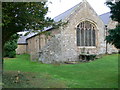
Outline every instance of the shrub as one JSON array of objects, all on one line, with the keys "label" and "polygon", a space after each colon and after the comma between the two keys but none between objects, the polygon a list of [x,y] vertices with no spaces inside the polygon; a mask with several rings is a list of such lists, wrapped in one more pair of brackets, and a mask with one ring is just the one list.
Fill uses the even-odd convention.
[{"label": "shrub", "polygon": [[16,56],[16,52],[15,51],[11,51],[11,53],[10,51],[8,57],[10,58],[14,58]]},{"label": "shrub", "polygon": [[16,55],[16,51],[15,51],[17,47],[17,45],[18,35],[16,34],[12,36],[10,40],[5,43],[4,48],[4,57],[14,58]]}]

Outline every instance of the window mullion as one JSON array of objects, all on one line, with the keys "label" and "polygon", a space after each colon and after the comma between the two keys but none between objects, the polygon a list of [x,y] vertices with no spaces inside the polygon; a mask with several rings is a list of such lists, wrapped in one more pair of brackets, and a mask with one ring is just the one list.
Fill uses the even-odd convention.
[{"label": "window mullion", "polygon": [[93,30],[91,28],[91,46],[93,46]]},{"label": "window mullion", "polygon": [[77,45],[80,46],[95,46],[96,44],[96,34],[95,29],[93,24],[87,21],[83,21],[85,22],[82,22],[78,25],[77,30]]},{"label": "window mullion", "polygon": [[80,30],[80,37],[79,35],[80,41],[80,47],[82,44],[81,43],[82,39],[81,34],[81,28],[79,26]]},{"label": "window mullion", "polygon": [[80,35],[80,30],[81,29],[77,28],[77,46],[80,46],[80,37],[79,39]]},{"label": "window mullion", "polygon": [[87,27],[87,46],[89,46],[89,31]]},{"label": "window mullion", "polygon": [[95,36],[95,30],[93,28],[93,37],[94,35],[93,40],[93,46],[95,46],[96,37]]},{"label": "window mullion", "polygon": [[83,23],[84,27],[83,25],[84,31],[84,42],[83,46],[85,46],[85,39],[86,35],[85,28],[85,22],[83,22],[84,24]]}]

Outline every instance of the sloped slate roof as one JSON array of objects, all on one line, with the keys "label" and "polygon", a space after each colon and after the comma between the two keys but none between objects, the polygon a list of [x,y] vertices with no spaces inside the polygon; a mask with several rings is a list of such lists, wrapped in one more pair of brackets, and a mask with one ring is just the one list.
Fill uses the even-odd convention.
[{"label": "sloped slate roof", "polygon": [[26,36],[21,36],[18,40],[17,44],[27,44],[26,39],[35,35],[35,33],[31,33]]},{"label": "sloped slate roof", "polygon": [[54,18],[53,17],[54,21],[59,22],[57,21],[63,20],[67,17],[75,10],[76,10],[76,9],[80,4],[80,3],[71,8],[59,15]]},{"label": "sloped slate roof", "polygon": [[[59,15],[54,18],[53,18],[55,22],[57,22],[61,20],[63,20],[67,17],[78,7],[80,3],[78,4],[66,11]],[[36,33],[31,33],[33,34],[29,34],[26,36],[22,36],[22,37],[18,39],[18,44],[26,44],[27,43],[26,40],[27,39],[32,37],[36,35]],[[49,27],[47,28],[45,27],[43,31],[46,31],[52,28],[53,27]]]},{"label": "sloped slate roof", "polygon": [[[71,13],[77,9],[81,3],[78,4],[66,11],[59,15],[54,18],[53,18],[55,22],[57,22],[61,20],[63,20],[68,17]],[[26,36],[24,36],[20,38],[19,37],[18,44],[28,43],[26,41],[27,39],[32,37],[36,35],[36,33],[33,33],[29,34]],[[110,12],[106,12],[108,13],[105,13],[101,15],[100,16],[100,17],[104,23],[104,24],[108,24],[108,23],[110,19]],[[53,27],[49,27],[47,28],[46,28],[42,31],[46,31],[52,28]]]},{"label": "sloped slate roof", "polygon": [[28,37],[24,36],[21,36],[18,40],[17,44],[26,44],[26,38]]},{"label": "sloped slate roof", "polygon": [[105,13],[101,15],[100,16],[100,17],[104,23],[106,25],[107,25],[110,19],[110,14],[111,16],[110,12],[106,12],[108,13]]}]

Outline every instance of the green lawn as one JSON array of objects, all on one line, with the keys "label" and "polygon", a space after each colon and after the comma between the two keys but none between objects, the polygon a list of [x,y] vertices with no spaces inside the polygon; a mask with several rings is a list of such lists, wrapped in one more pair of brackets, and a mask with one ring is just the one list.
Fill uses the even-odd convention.
[{"label": "green lawn", "polygon": [[[116,54],[113,55],[107,55],[101,58],[91,62],[75,64],[65,64],[59,65],[47,64],[43,64],[36,62],[31,62],[29,59],[29,55],[17,55],[17,57],[16,58],[8,59],[10,58],[4,60],[4,70],[8,76],[9,75],[16,74],[17,70],[21,71],[22,75],[23,73],[28,80],[29,84],[28,86],[26,83],[26,86],[24,85],[17,85],[21,87],[33,87],[44,88],[42,87],[49,88],[117,88],[118,86],[118,55]],[[13,84],[12,85],[14,86],[8,86],[11,85],[5,82],[4,83],[4,87],[13,87],[18,86]],[[7,79],[2,79],[5,80]],[[10,78],[9,81],[11,80]]]}]

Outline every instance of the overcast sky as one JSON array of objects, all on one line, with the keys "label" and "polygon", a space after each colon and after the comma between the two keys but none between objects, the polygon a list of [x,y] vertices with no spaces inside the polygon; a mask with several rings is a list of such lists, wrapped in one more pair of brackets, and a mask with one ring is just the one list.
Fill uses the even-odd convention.
[{"label": "overcast sky", "polygon": [[[51,1],[52,3],[51,5],[50,3],[48,4],[49,10],[49,11],[47,15],[48,16],[52,18],[53,18],[58,15],[69,9],[74,6],[81,2],[82,0],[48,0],[49,3]],[[105,0],[87,0],[96,12],[98,15],[105,13],[110,11],[110,10],[104,3],[107,1]]]}]

